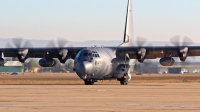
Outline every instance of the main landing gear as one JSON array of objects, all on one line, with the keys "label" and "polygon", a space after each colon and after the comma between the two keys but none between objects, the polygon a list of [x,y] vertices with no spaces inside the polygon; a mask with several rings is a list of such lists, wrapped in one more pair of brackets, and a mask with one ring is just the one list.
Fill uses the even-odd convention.
[{"label": "main landing gear", "polygon": [[128,85],[129,78],[130,78],[127,73],[124,75],[125,76],[117,80],[121,82],[119,83],[122,85]]},{"label": "main landing gear", "polygon": [[85,84],[86,85],[94,85],[95,80],[93,79],[86,79],[84,80]]},{"label": "main landing gear", "polygon": [[119,83],[122,85],[128,85],[128,80],[127,82],[126,78],[125,79],[124,77],[117,80],[121,82]]}]

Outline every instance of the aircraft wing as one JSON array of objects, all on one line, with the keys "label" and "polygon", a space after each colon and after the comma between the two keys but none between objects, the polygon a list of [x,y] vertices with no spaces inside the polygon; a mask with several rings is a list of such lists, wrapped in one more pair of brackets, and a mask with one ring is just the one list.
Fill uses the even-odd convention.
[{"label": "aircraft wing", "polygon": [[[122,56],[128,54],[129,58],[132,59],[136,59],[140,60],[147,59],[153,59],[165,57],[179,57],[185,59],[188,57],[193,56],[200,56],[200,46],[186,46],[188,47],[180,46],[182,47],[172,46],[163,47],[157,46],[152,47],[146,46],[142,47],[107,47],[109,48],[116,49],[118,54]],[[19,59],[22,58],[22,59],[18,61],[22,61],[21,62],[27,58],[56,58],[65,60],[69,58],[70,58],[74,59],[78,52],[87,47],[67,47],[65,48],[2,48],[1,47],[0,52],[3,53],[4,57],[18,57]]]},{"label": "aircraft wing", "polygon": [[5,58],[6,57],[18,57],[19,55],[19,54],[23,56],[24,55],[29,55],[26,57],[31,58],[45,58],[43,57],[50,58],[59,58],[59,55],[63,55],[65,52],[65,55],[66,57],[74,59],[77,53],[82,49],[84,48],[82,47],[68,47],[66,48],[4,48],[0,49],[0,52],[2,52]]},{"label": "aircraft wing", "polygon": [[162,47],[158,46],[159,47],[120,47],[116,48],[118,53],[122,55],[128,54],[131,60],[132,59],[137,59],[143,57],[141,58],[149,59],[153,59],[165,57],[179,57],[186,56],[184,57],[191,56],[200,56],[200,46],[186,46],[188,47],[180,46],[181,47],[173,46]]}]

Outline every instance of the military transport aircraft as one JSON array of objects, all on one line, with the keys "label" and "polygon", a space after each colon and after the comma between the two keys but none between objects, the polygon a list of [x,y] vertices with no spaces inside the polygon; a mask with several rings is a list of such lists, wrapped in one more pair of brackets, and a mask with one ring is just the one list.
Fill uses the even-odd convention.
[{"label": "military transport aircraft", "polygon": [[[85,85],[93,85],[96,81],[100,80],[104,80],[114,78],[118,79],[122,85],[127,85],[131,78],[131,73],[130,75],[131,70],[137,61],[141,63],[146,59],[153,59],[160,58],[160,64],[164,66],[172,66],[175,62],[174,57],[179,57],[181,61],[185,61],[187,57],[192,56],[200,56],[200,46],[189,46],[185,45],[179,46],[181,45],[173,46],[145,46],[133,46],[133,21],[132,4],[132,0],[128,0],[127,12],[126,17],[124,37],[123,42],[121,45],[114,47],[64,47],[61,41],[60,47],[42,48],[33,48],[24,46],[24,47],[19,46],[19,45],[14,48],[1,48],[0,51],[5,57],[17,57],[20,62],[24,63],[26,59],[31,58],[43,58],[39,60],[39,65],[43,67],[54,67],[57,62],[53,59],[58,58],[61,63],[65,63],[67,59],[71,58],[75,60],[75,70],[78,76],[84,81]],[[4,60],[1,56],[0,61],[2,65],[4,62]],[[25,44],[29,44],[28,42]]]}]

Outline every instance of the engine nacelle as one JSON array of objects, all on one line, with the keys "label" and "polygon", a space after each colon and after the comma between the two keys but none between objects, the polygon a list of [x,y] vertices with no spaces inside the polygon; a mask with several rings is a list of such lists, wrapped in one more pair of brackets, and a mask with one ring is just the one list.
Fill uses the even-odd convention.
[{"label": "engine nacelle", "polygon": [[68,50],[67,49],[63,49],[59,51],[58,58],[59,59],[61,63],[65,63],[67,59]]},{"label": "engine nacelle", "polygon": [[160,59],[160,64],[163,66],[173,66],[175,62],[175,60],[173,58],[169,57],[164,57]]},{"label": "engine nacelle", "polygon": [[52,67],[56,65],[56,61],[53,59],[40,59],[39,61],[39,65],[43,67]]},{"label": "engine nacelle", "polygon": [[185,61],[188,55],[188,47],[183,47],[185,48],[180,49],[180,51],[178,52],[180,60],[183,61]]},{"label": "engine nacelle", "polygon": [[2,58],[0,58],[0,66],[4,66],[5,62],[6,61]]},{"label": "engine nacelle", "polygon": [[143,63],[145,59],[146,53],[146,49],[142,48],[139,50],[138,49],[137,55],[138,61],[141,63]]},{"label": "engine nacelle", "polygon": [[29,50],[30,49],[21,49],[20,51],[19,49],[17,56],[18,54],[18,58],[20,62],[24,63],[27,58],[28,58]]}]

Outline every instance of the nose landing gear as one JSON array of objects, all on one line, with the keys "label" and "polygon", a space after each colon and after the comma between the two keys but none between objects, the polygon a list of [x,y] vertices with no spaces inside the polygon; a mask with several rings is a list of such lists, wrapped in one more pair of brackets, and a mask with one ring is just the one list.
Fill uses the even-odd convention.
[{"label": "nose landing gear", "polygon": [[84,81],[85,85],[94,85],[95,80],[93,79],[85,79]]}]

